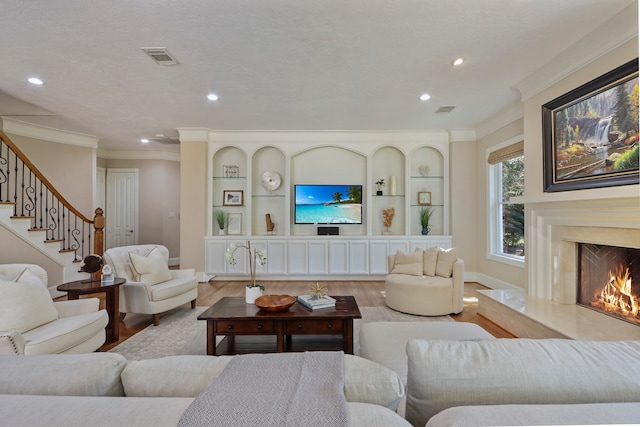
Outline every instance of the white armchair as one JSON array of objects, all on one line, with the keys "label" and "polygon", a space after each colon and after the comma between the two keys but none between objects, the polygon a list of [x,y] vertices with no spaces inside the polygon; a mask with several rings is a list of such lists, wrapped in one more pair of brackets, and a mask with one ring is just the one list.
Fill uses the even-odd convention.
[{"label": "white armchair", "polygon": [[127,282],[121,287],[119,304],[122,319],[128,313],[151,314],[156,327],[159,323],[160,314],[191,301],[191,307],[195,308],[198,281],[194,269],[169,270],[168,265],[169,250],[164,246],[152,245],[135,245],[110,248],[103,254],[104,261],[111,266],[116,277],[126,278]]},{"label": "white armchair", "polygon": [[443,249],[435,247],[425,250],[420,250],[407,254],[401,252],[388,256],[388,268],[389,273],[385,280],[386,306],[401,312],[426,316],[437,316],[460,313],[463,309],[464,303],[464,261],[457,257],[456,249]]},{"label": "white armchair", "polygon": [[47,273],[42,267],[32,264],[0,264],[0,354],[21,354],[28,355],[37,354],[82,353],[92,352],[98,349],[104,344],[106,337],[105,328],[108,323],[108,316],[105,310],[99,310],[99,298],[87,298],[69,301],[53,301],[47,288],[48,280]]}]

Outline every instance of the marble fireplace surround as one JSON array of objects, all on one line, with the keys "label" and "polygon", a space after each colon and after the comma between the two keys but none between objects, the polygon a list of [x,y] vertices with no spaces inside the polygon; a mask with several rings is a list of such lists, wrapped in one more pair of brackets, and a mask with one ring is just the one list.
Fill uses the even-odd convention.
[{"label": "marble fireplace surround", "polygon": [[593,340],[613,340],[640,339],[640,327],[584,307],[576,305],[578,255],[578,243],[588,243],[640,248],[640,198],[620,200],[610,200],[593,207],[586,205],[578,208],[560,207],[553,203],[527,203],[528,233],[527,263],[528,267],[528,289],[508,289],[481,291],[478,312],[518,336],[527,336],[533,338],[554,337]]}]

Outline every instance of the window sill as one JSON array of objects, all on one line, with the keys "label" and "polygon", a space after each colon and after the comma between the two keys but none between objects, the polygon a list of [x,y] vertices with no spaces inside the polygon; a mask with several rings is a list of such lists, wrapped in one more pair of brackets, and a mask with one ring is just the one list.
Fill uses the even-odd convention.
[{"label": "window sill", "polygon": [[523,257],[516,257],[507,255],[499,254],[488,254],[487,259],[520,268],[525,269],[525,261]]}]

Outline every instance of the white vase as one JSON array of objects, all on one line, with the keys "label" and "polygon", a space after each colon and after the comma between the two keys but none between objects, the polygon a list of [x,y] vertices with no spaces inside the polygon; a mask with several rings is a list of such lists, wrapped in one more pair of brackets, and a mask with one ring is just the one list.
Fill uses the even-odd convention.
[{"label": "white vase", "polygon": [[225,235],[225,231],[224,229],[220,229],[219,232],[219,236],[223,236]]},{"label": "white vase", "polygon": [[260,287],[258,286],[254,287],[250,287],[249,286],[245,287],[246,291],[245,298],[246,303],[251,304],[253,304],[258,297],[262,296],[262,291]]}]

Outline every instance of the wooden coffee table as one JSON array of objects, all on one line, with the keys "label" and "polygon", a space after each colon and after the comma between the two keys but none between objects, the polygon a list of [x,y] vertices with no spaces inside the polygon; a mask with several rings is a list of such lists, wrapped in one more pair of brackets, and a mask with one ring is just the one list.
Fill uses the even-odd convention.
[{"label": "wooden coffee table", "polygon": [[[334,296],[336,303],[335,309],[324,309],[313,311],[303,306],[297,302],[286,311],[274,312],[260,310],[256,305],[246,303],[244,297],[224,297],[201,314],[197,320],[207,320],[207,355],[228,354],[237,354],[241,352],[275,352],[315,350],[342,350],[346,353],[353,354],[353,320],[362,318],[354,296]],[[220,348],[224,342],[226,349],[216,349],[216,335],[227,336],[219,346]],[[235,338],[241,335],[246,344],[237,348]],[[273,335],[276,342],[273,347]]]}]

